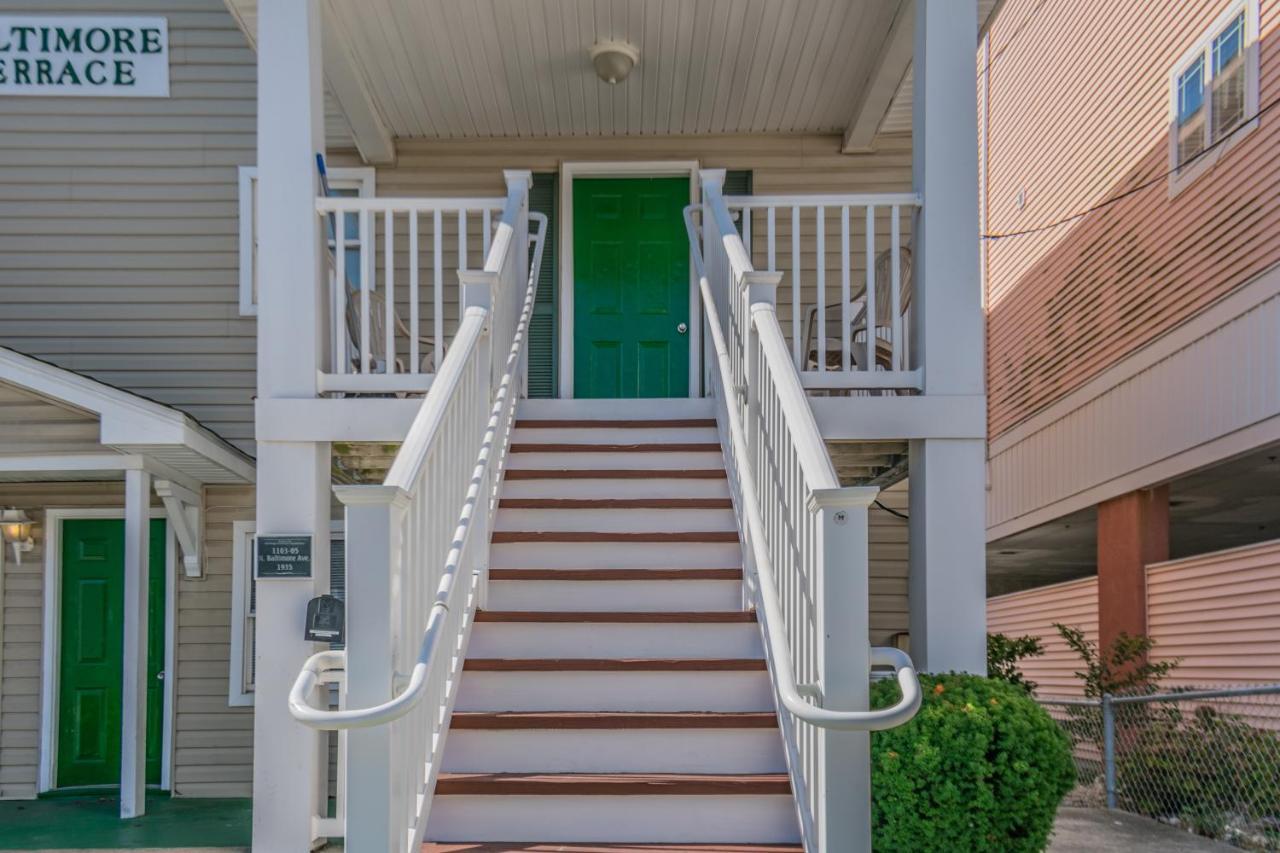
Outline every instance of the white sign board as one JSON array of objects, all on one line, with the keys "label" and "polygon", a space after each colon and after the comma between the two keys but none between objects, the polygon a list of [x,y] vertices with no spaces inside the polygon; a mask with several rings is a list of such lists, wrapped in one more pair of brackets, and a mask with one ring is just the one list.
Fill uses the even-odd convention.
[{"label": "white sign board", "polygon": [[167,97],[169,93],[169,47],[167,19],[158,17],[0,15],[0,95],[131,97]]}]

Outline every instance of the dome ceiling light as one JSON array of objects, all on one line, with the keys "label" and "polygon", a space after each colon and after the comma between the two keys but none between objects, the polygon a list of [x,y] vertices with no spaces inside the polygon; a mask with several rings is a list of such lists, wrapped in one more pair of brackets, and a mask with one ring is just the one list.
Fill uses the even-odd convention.
[{"label": "dome ceiling light", "polygon": [[599,42],[592,47],[590,54],[596,73],[604,82],[615,85],[625,80],[639,61],[639,51],[633,46],[625,42],[613,41]]}]

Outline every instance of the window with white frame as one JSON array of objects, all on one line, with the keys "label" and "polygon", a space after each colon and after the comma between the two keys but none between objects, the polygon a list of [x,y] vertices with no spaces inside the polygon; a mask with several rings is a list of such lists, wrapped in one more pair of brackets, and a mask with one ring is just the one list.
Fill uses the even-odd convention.
[{"label": "window with white frame", "polygon": [[1258,67],[1256,49],[1258,14],[1257,0],[1238,0],[1225,11],[1182,58],[1171,75],[1171,109],[1172,113],[1171,166],[1183,173],[1205,158],[1203,154],[1254,121],[1258,104]]},{"label": "window with white frame", "polygon": [[[258,287],[258,251],[259,245],[257,215],[257,166],[240,166],[239,171],[239,294],[240,314],[246,316],[256,316]],[[329,194],[337,196],[374,197],[376,183],[375,170],[371,168],[339,168],[328,169]],[[358,253],[349,253],[358,263]],[[349,240],[356,236],[348,233]],[[357,218],[349,217],[354,224]]]},{"label": "window with white frame", "polygon": [[[254,577],[254,555],[255,523],[251,521],[234,521],[233,526],[233,553],[231,645],[228,693],[228,704],[232,706],[249,706],[254,704],[256,637],[256,581]],[[345,545],[342,521],[335,521],[331,529],[330,538],[330,593],[345,602]]]}]

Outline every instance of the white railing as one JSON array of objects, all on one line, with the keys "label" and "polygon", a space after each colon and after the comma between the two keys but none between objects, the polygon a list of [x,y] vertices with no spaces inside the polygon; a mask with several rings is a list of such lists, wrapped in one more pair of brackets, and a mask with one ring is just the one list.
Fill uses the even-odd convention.
[{"label": "white railing", "polygon": [[[720,191],[720,174],[704,173],[704,208],[688,208],[686,215],[703,304],[709,352],[707,383],[714,399],[747,568],[747,604],[758,611],[779,708],[789,768],[807,850],[870,851],[869,731],[894,727],[910,720],[920,705],[919,685],[909,658],[897,649],[869,647],[868,506],[879,490],[872,487],[841,488],[816,425],[776,315],[774,298],[780,275],[755,271]],[[892,666],[903,695],[891,708],[868,711],[871,666]],[[700,210],[704,219],[700,242],[693,215]]]},{"label": "white railing", "polygon": [[320,197],[315,204],[327,240],[329,340],[328,368],[319,375],[321,393],[425,393],[442,365],[450,334],[461,320],[458,275],[486,263],[509,197],[428,199]]},{"label": "white railing", "polygon": [[[290,711],[296,719],[317,729],[346,730],[344,803],[338,804],[348,849],[400,851],[414,850],[422,839],[474,613],[485,596],[490,532],[520,388],[528,324],[533,310],[546,218],[527,212],[527,181],[516,178],[483,270],[462,275],[464,316],[440,369],[382,485],[335,487],[345,507],[348,577],[346,650],[317,653],[306,663],[290,694]],[[339,681],[344,695],[340,710],[315,707],[310,699],[319,684]],[[510,343],[506,358],[495,365],[492,354],[495,345]],[[540,223],[531,245],[526,228],[530,218]]]},{"label": "white railing", "polygon": [[910,233],[912,218],[921,201],[917,194],[875,194],[724,197],[725,205],[739,223],[742,245],[754,268],[783,273],[786,282],[779,292],[778,309],[789,321],[791,359],[806,389],[847,390],[891,389],[913,391],[921,388],[921,371],[911,361],[909,342],[914,271],[913,257],[904,233]]}]

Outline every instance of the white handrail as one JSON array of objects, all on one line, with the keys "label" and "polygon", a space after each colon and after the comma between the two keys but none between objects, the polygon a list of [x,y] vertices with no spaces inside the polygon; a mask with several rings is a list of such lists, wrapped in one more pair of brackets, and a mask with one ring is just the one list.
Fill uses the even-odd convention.
[{"label": "white handrail", "polygon": [[[783,623],[772,560],[765,545],[765,527],[757,495],[754,476],[749,465],[738,464],[736,471],[743,495],[742,509],[747,519],[758,581],[758,594],[765,610],[765,631],[775,668],[774,679],[780,699],[788,711],[808,723],[829,729],[877,731],[895,727],[909,721],[917,711],[922,700],[918,679],[909,656],[896,648],[878,647],[871,649],[871,664],[893,667],[902,696],[899,702],[889,708],[870,711],[847,711],[829,710],[816,706],[802,694],[792,672],[790,651],[780,627]],[[684,210],[707,324],[711,333],[720,387],[725,390],[733,387],[730,359],[718,312],[705,271],[692,214],[698,206],[692,204]],[[732,444],[745,450],[747,442],[737,406],[726,405]],[[766,346],[775,350],[781,345],[783,351],[770,353],[770,358],[788,364],[784,343],[780,335]],[[801,391],[800,398],[792,404],[809,407]],[[766,331],[762,336],[762,344],[770,338]],[[809,461],[821,471],[816,461]],[[823,462],[829,469],[829,459]]]},{"label": "white handrail", "polygon": [[[415,663],[404,691],[390,700],[373,707],[337,710],[318,708],[309,703],[311,693],[345,665],[345,654],[340,651],[322,651],[307,659],[288,696],[291,715],[305,725],[322,731],[373,727],[386,724],[407,714],[422,697],[437,649],[440,631],[449,610],[463,548],[488,470],[496,435],[508,419],[514,398],[511,390],[520,361],[534,304],[547,224],[546,215],[531,213],[529,218],[539,223],[538,231],[530,238],[534,251],[525,299],[473,472],[472,479],[459,519]],[[439,375],[418,413],[383,485],[403,491],[412,484],[445,412],[443,402],[449,400],[462,378],[463,370],[478,342],[489,312],[480,308],[469,308]],[[486,514],[492,516],[492,495],[486,495]]]}]

